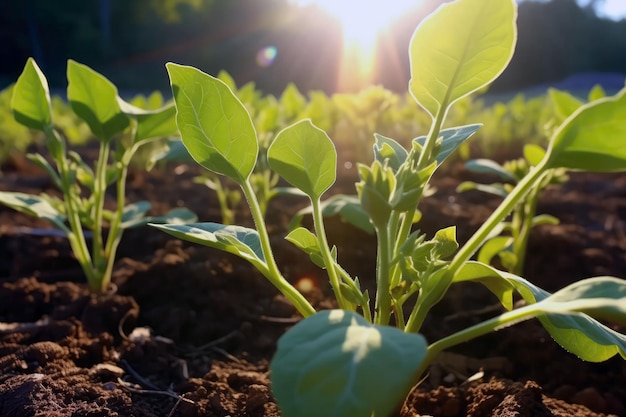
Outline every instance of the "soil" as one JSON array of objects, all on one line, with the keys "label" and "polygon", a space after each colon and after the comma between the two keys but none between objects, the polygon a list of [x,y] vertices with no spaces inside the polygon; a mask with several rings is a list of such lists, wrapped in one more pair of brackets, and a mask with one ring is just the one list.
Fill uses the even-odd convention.
[{"label": "soil", "polygon": [[[300,319],[292,306],[246,262],[211,249],[179,241],[154,229],[142,228],[125,233],[113,278],[117,290],[102,296],[91,295],[65,238],[53,235],[46,223],[1,207],[0,212],[0,417],[50,416],[170,416],[273,417],[281,415],[269,388],[268,364],[279,336]],[[536,321],[529,321],[467,343],[440,357],[422,383],[413,390],[396,417],[428,415],[446,417],[529,416],[626,416],[626,362],[617,357],[600,364],[585,363],[558,347]],[[558,216],[561,225],[538,227],[532,232],[525,277],[547,290],[555,290],[578,279],[601,275],[623,277],[626,270],[626,175],[572,174],[565,185],[545,192],[538,211]],[[202,221],[220,221],[213,192],[192,181],[200,171],[194,166],[177,165],[146,172],[130,173],[128,201],[151,200],[156,215],[183,204],[196,212]],[[420,228],[430,235],[442,227],[457,225],[459,241],[465,241],[498,203],[478,193],[456,194],[455,186],[470,175],[459,166],[435,177],[436,194],[423,200]],[[480,285],[457,284],[433,311],[423,330],[428,340],[434,340],[501,312],[496,299]],[[296,283],[305,277],[318,284],[305,294],[318,309],[334,307],[323,274],[283,238],[290,215],[302,206],[301,200],[286,198],[272,202],[268,217],[279,263],[286,277]],[[372,285],[374,266],[374,238],[332,218],[329,240],[338,246],[341,264],[368,285]],[[21,159],[4,166],[0,189],[28,192],[55,192],[46,176]],[[354,169],[341,171],[340,191],[352,192],[355,175]],[[237,213],[240,223],[251,225],[243,206]]]}]

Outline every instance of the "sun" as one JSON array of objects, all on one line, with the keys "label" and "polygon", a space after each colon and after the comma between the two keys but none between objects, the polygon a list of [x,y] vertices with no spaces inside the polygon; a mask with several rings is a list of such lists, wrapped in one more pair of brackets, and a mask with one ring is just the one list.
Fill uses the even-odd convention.
[{"label": "sun", "polygon": [[[358,1],[350,0],[291,0],[292,3],[301,7],[314,6],[321,8],[336,19],[341,25],[343,33],[343,59],[341,72],[345,72],[350,84],[354,87],[367,82],[372,77],[375,56],[377,51],[378,40],[383,32],[392,26],[395,20],[420,4],[422,0],[362,0]],[[339,90],[354,89],[343,85],[340,78],[339,83]]]}]

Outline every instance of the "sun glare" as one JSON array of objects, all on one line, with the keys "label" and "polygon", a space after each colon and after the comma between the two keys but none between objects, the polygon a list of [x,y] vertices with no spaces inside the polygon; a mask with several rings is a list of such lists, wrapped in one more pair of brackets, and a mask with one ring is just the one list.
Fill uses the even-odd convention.
[{"label": "sun glare", "polygon": [[292,0],[292,2],[301,7],[316,6],[321,8],[338,20],[341,25],[343,33],[343,50],[342,65],[338,89],[347,90],[365,86],[371,79],[373,75],[375,58],[379,38],[381,34],[393,24],[394,20],[400,17],[405,13],[419,4],[419,0],[362,0],[357,2],[353,0]]}]

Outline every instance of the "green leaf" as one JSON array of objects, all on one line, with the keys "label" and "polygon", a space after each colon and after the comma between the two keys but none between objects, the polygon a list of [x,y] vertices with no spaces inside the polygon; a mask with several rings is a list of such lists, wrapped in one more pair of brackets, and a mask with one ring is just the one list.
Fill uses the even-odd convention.
[{"label": "green leaf", "polygon": [[555,293],[553,299],[549,299],[551,294],[520,277],[477,262],[467,262],[454,277],[454,282],[467,281],[475,281],[483,283],[500,299],[504,307],[510,310],[512,306],[512,290],[518,291],[527,303],[533,304],[548,300],[540,309],[550,314],[538,317],[542,324],[558,344],[568,351],[587,361],[600,362],[608,359],[617,354],[626,358],[626,336],[615,331],[587,315],[581,313],[565,314],[574,311],[585,311],[603,318],[617,319],[623,321],[626,316],[626,280],[609,277],[592,278],[577,282]]},{"label": "green leaf", "polygon": [[588,101],[593,101],[598,100],[607,96],[606,92],[600,84],[596,84],[589,92],[588,97]]},{"label": "green leaf", "polygon": [[512,0],[458,0],[441,6],[418,26],[411,40],[410,47],[410,65],[411,69],[410,92],[419,104],[434,118],[441,112],[445,113],[450,105],[459,99],[486,86],[501,74],[512,57],[517,36],[515,21],[516,17],[516,3]]},{"label": "green leaf", "polygon": [[[609,277],[598,277],[579,281],[551,295],[543,290],[518,277],[509,277],[510,282],[514,283],[524,298],[532,303],[533,299],[542,304],[541,310],[552,313],[564,313],[572,311],[586,312],[601,318],[616,319],[623,321],[626,316],[626,280]],[[551,314],[538,318],[554,339],[558,343],[565,349],[584,360],[592,362],[602,362],[617,354],[626,360],[626,336],[615,331],[586,314]]]},{"label": "green leaf", "polygon": [[541,214],[534,217],[533,218],[531,222],[532,227],[534,227],[540,225],[557,225],[560,223],[559,219],[551,215],[545,214]]},{"label": "green leaf", "polygon": [[[438,154],[436,156],[437,166],[441,165],[447,157],[457,149],[461,144],[475,133],[483,124],[472,124],[459,127],[450,128],[441,130],[439,134],[442,141]],[[421,136],[413,139],[422,146],[426,143],[427,136]]]},{"label": "green leaf", "polygon": [[229,177],[242,185],[250,175],[256,163],[259,148],[255,130],[248,112],[245,107],[224,82],[192,67],[168,63],[167,67],[177,110],[177,123],[184,144],[195,161],[207,169]]},{"label": "green leaf", "polygon": [[193,212],[186,208],[176,208],[161,216],[147,216],[145,215],[150,208],[150,203],[146,201],[141,201],[136,203],[129,205],[124,208],[123,216],[121,226],[122,229],[126,229],[145,225],[149,223],[187,224],[197,221],[197,216]]},{"label": "green leaf", "polygon": [[614,172],[626,170],[626,147],[623,143],[626,139],[626,88],[615,96],[594,101],[579,108],[559,127],[551,139],[547,154],[547,168],[563,168],[596,172]]},{"label": "green leaf", "polygon": [[432,240],[437,243],[436,252],[439,257],[443,259],[450,257],[458,249],[459,245],[456,239],[456,226],[451,226],[446,228],[438,230]]},{"label": "green leaf", "polygon": [[20,123],[32,129],[43,131],[51,127],[52,123],[51,102],[47,80],[33,58],[29,58],[15,85],[11,102],[11,107],[14,113],[15,119]]},{"label": "green leaf", "polygon": [[388,161],[388,166],[392,168],[394,172],[397,172],[400,167],[406,160],[408,156],[407,150],[395,140],[376,133],[374,133],[375,140],[374,149],[374,153],[375,159],[382,163],[386,160]]},{"label": "green leaf", "polygon": [[567,118],[579,108],[583,105],[583,102],[567,92],[552,88],[548,88],[548,94],[555,108],[556,113],[560,118],[561,121]]},{"label": "green leaf", "polygon": [[[325,217],[330,217],[338,214],[345,221],[357,228],[369,234],[373,234],[375,230],[370,221],[369,216],[362,206],[357,195],[352,195],[336,194],[321,202],[322,214]],[[312,213],[312,209],[309,205],[301,210],[293,217],[289,228],[293,229],[300,225],[303,217]]]},{"label": "green leaf", "polygon": [[150,223],[150,225],[180,239],[210,247],[216,248],[238,256],[250,262],[258,269],[262,272],[268,271],[265,261],[258,232],[255,230],[239,226],[210,223],[170,224],[159,225]]},{"label": "green leaf", "polygon": [[325,268],[323,256],[321,252],[318,238],[310,231],[303,227],[298,227],[290,232],[285,238],[285,239],[293,244],[309,255],[310,259],[320,268]]},{"label": "green leaf", "polygon": [[390,415],[406,396],[415,382],[416,373],[425,357],[427,347],[425,339],[420,334],[410,334],[393,327],[372,325],[353,311],[331,310],[318,313],[300,322],[281,337],[277,350],[270,367],[273,393],[285,417],[369,417],[374,414],[381,417]]},{"label": "green leaf", "polygon": [[67,70],[68,86],[67,95],[74,112],[87,123],[95,136],[102,140],[109,140],[115,135],[123,131],[129,124],[129,119],[121,110],[118,100],[118,90],[110,81],[87,66],[68,59]]},{"label": "green leaf", "polygon": [[486,173],[495,174],[505,180],[511,181],[515,183],[517,182],[517,178],[504,168],[503,166],[492,160],[488,159],[479,158],[465,162],[465,168],[471,172],[480,173]]},{"label": "green leaf", "polygon": [[303,120],[283,129],[275,138],[268,150],[268,160],[271,168],[292,185],[300,189],[314,200],[318,198],[335,183],[337,157],[335,147],[326,133],[312,124],[311,120]]},{"label": "green leaf", "polygon": [[29,215],[47,220],[60,230],[69,233],[69,230],[65,224],[66,216],[53,207],[44,197],[40,196],[16,192],[8,192],[0,191],[0,204],[3,204],[15,210]]},{"label": "green leaf", "polygon": [[456,189],[457,192],[464,192],[472,190],[475,190],[487,193],[504,198],[509,194],[503,184],[496,183],[489,185],[481,184],[470,181],[466,181],[459,184]]},{"label": "green leaf", "polygon": [[503,251],[507,250],[508,252],[512,247],[513,243],[513,239],[508,236],[498,236],[486,241],[480,250],[477,257],[477,261],[483,263],[487,264],[491,264],[494,257],[498,255]]},{"label": "green leaf", "polygon": [[137,120],[137,128],[135,140],[140,141],[146,139],[171,136],[178,133],[175,116],[176,116],[176,108],[174,102],[153,110],[148,110],[137,107],[133,104],[129,103],[118,97],[118,102],[122,111],[128,116]]},{"label": "green leaf", "polygon": [[526,144],[523,149],[523,153],[524,157],[529,164],[533,166],[537,166],[546,155],[546,151],[541,146],[534,144]]}]

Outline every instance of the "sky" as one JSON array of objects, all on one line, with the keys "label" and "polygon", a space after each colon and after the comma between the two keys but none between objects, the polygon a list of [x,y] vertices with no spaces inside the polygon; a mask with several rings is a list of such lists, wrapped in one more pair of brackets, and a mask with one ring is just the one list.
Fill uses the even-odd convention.
[{"label": "sky", "polygon": [[[615,20],[620,20],[626,17],[626,0],[600,0],[597,5],[597,14],[602,17],[606,17]],[[592,0],[576,0],[581,6],[585,6],[589,4]],[[538,0],[541,1],[546,1],[544,0]],[[517,0],[522,1],[524,0]]]},{"label": "sky", "polygon": [[[626,17],[626,0],[605,0],[603,5],[599,6],[598,14],[602,16],[610,17],[612,19],[618,20],[622,18]],[[583,3],[587,3],[586,1],[582,1]]]}]

